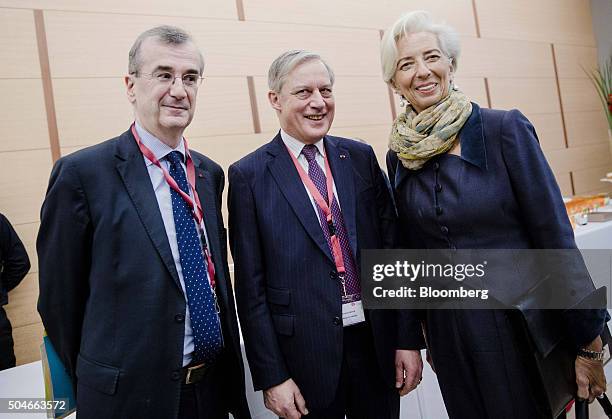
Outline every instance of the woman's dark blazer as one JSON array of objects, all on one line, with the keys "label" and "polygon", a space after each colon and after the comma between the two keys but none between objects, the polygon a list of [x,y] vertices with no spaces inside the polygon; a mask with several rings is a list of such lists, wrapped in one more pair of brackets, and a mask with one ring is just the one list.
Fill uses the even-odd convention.
[{"label": "woman's dark blazer", "polygon": [[[421,169],[414,171],[404,169],[395,152],[389,151],[387,158],[388,173],[393,187],[403,237],[410,238],[404,245],[411,248],[490,249],[576,249],[573,231],[568,218],[558,185],[541,149],[534,128],[524,115],[517,110],[508,111],[484,109],[473,103],[472,113],[460,131],[461,156],[443,154],[430,159]],[[565,311],[565,322],[555,322],[564,325],[556,330],[530,330],[539,340],[540,349],[546,351],[568,330],[576,345],[586,344],[602,332],[607,312],[603,310]],[[594,286],[586,273],[583,292],[591,292]]]}]

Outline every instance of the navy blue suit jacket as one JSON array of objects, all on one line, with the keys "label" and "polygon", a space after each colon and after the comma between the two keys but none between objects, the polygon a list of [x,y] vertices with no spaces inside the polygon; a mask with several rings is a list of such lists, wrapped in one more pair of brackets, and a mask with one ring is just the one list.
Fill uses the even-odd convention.
[{"label": "navy blue suit jacket", "polygon": [[[40,289],[38,309],[48,335],[70,375],[77,390],[77,407],[79,418],[124,417],[177,418],[181,388],[180,373],[183,360],[185,300],[156,198],[146,165],[130,130],[118,137],[61,158],[54,166],[41,213],[41,224],[37,242]],[[232,395],[231,410],[237,418],[250,418],[244,392],[243,370],[239,336],[227,261],[226,237],[220,208],[224,177],[222,169],[207,157],[192,151],[196,172],[196,188],[202,201],[206,229],[214,262],[217,269],[217,288],[228,360],[222,367],[232,379],[233,387],[226,392]]]},{"label": "navy blue suit jacket", "polygon": [[[230,243],[235,264],[235,280],[237,304],[248,360],[256,390],[269,388],[291,378],[297,383],[309,407],[324,407],[333,399],[338,383],[342,361],[343,330],[341,308],[341,288],[335,274],[335,265],[312,204],[279,133],[273,140],[229,167],[229,213]],[[361,249],[393,247],[395,232],[395,214],[390,195],[371,147],[349,139],[326,136],[324,142],[355,260],[359,265]],[[399,347],[419,346],[421,330],[419,325],[402,323],[401,341],[397,341],[398,325],[393,310],[365,311],[373,331],[378,360],[385,381],[392,386],[394,382],[394,350]]]}]

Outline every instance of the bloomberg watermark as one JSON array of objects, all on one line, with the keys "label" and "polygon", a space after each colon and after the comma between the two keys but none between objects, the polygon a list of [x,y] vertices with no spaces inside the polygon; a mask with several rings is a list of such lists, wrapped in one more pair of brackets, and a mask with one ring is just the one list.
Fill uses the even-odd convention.
[{"label": "bloomberg watermark", "polygon": [[580,251],[576,249],[547,250],[521,249],[503,249],[485,250],[481,249],[455,250],[412,249],[408,250],[363,250],[361,277],[364,307],[374,309],[390,308],[395,309],[502,309],[510,308],[531,309],[589,309],[606,307],[607,293],[612,281],[612,249]]}]

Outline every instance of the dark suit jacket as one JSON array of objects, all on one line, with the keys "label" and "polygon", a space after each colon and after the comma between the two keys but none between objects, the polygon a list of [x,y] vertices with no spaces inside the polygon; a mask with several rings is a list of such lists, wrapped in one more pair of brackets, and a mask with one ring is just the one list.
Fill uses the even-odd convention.
[{"label": "dark suit jacket", "polygon": [[[177,418],[181,384],[179,380],[183,357],[185,301],[158,205],[144,161],[131,132],[127,131],[118,137],[62,158],[54,166],[42,211],[37,246],[40,270],[40,293],[38,309],[49,337],[64,363],[76,387],[79,417]],[[227,263],[226,236],[220,209],[224,177],[222,169],[205,156],[192,151],[196,172],[196,187],[202,200],[206,228],[217,273],[217,288],[228,360],[222,367],[231,378],[232,409],[237,417],[250,417],[244,394],[243,372],[237,323]]]},{"label": "dark suit jacket", "polygon": [[[461,156],[443,154],[430,159],[421,169],[414,171],[405,169],[393,151],[386,156],[389,175],[394,188],[402,236],[411,239],[405,246],[415,248],[504,249],[576,249],[574,237],[558,185],[541,149],[534,129],[530,122],[517,110],[505,111],[479,108],[474,102],[472,113],[460,131]],[[606,310],[567,310],[564,316],[566,323],[559,321],[559,311],[529,310],[526,314],[533,338],[541,352],[546,353],[569,332],[576,345],[587,344],[602,332]],[[578,251],[563,254],[570,257],[559,270],[559,275],[565,275],[577,300],[593,292],[593,284]],[[516,282],[501,290],[500,301],[520,299],[530,288],[529,284],[518,285],[523,278],[517,278]],[[440,192],[433,193],[436,184],[440,184]]]},{"label": "dark suit jacket", "polygon": [[[270,142],[232,165],[229,170],[229,208],[230,242],[235,264],[236,297],[244,340],[255,389],[267,389],[291,378],[297,383],[309,407],[324,407],[334,398],[341,369],[343,336],[340,287],[331,253],[308,195],[279,134]],[[391,247],[394,242],[395,214],[388,190],[371,147],[348,139],[326,136],[324,140],[351,246],[359,267],[360,249]],[[396,318],[393,311],[365,311],[373,331],[378,360],[385,382],[394,385],[394,352],[397,347],[410,346],[409,336],[412,325],[404,324],[403,341],[398,343]]]}]

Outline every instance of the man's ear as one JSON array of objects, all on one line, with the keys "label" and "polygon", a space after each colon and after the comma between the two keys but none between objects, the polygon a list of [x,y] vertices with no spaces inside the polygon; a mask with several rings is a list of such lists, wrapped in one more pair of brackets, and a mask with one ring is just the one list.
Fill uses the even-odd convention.
[{"label": "man's ear", "polygon": [[271,105],[275,110],[280,112],[281,111],[280,98],[280,94],[274,91],[270,90],[268,93],[268,99]]},{"label": "man's ear", "polygon": [[134,103],[136,99],[134,89],[134,83],[133,76],[131,75],[126,75],[124,78],[124,82],[126,86],[126,92],[128,99],[131,103]]}]

